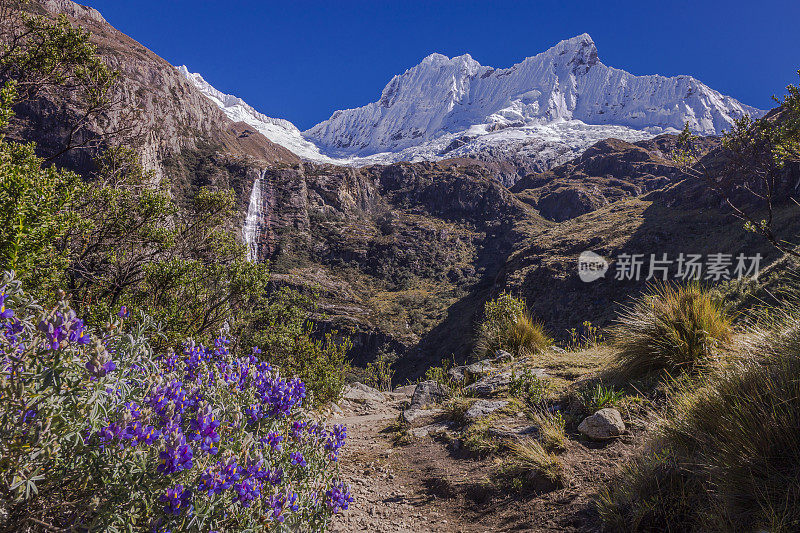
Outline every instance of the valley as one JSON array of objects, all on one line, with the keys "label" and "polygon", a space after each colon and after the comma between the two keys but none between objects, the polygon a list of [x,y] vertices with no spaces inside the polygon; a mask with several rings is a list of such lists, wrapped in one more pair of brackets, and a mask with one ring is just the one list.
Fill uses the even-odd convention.
[{"label": "valley", "polygon": [[591,35],[581,33],[503,69],[482,65],[470,56],[432,53],[388,82],[374,103],[338,111],[305,131],[218,89],[187,66],[175,66],[109,23],[98,10],[67,0],[0,1],[0,259],[0,413],[6,421],[0,446],[0,531],[335,531],[418,532],[795,531],[800,529],[798,463],[800,308],[797,279],[800,175],[800,89],[792,84],[769,112],[738,101],[689,76],[636,75],[605,64]]}]

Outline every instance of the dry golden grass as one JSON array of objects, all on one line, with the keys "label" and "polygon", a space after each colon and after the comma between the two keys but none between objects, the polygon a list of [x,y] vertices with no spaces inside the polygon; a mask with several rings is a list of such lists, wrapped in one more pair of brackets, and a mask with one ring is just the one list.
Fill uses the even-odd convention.
[{"label": "dry golden grass", "polygon": [[731,318],[724,309],[710,294],[697,284],[678,286],[666,284],[658,284],[651,287],[650,291],[639,297],[621,314],[618,324],[611,330],[612,344],[617,351],[615,358],[619,376],[629,379],[640,377],[653,371],[665,369],[671,372],[691,372],[708,363],[717,352],[731,342],[734,332]]}]

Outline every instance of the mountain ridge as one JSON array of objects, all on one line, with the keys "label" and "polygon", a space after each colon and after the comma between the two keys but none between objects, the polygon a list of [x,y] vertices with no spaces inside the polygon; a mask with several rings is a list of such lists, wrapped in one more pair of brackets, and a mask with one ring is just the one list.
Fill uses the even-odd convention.
[{"label": "mountain ridge", "polygon": [[722,94],[690,76],[636,75],[602,64],[592,37],[585,33],[560,42],[545,51],[502,69],[482,65],[467,54],[451,58],[439,53],[429,54],[418,64],[391,78],[377,101],[355,108],[335,111],[330,118],[302,132],[288,121],[267,117],[236,96],[223,94],[185,66],[177,69],[233,120],[246,122],[270,139],[309,161],[353,166],[466,157],[492,162],[514,160],[518,175],[502,177],[507,186],[529,172],[543,172],[572,158],[596,142],[611,137],[630,142],[642,141],[663,133],[676,133],[687,123],[696,134],[719,135],[746,113],[758,119],[764,112]]}]

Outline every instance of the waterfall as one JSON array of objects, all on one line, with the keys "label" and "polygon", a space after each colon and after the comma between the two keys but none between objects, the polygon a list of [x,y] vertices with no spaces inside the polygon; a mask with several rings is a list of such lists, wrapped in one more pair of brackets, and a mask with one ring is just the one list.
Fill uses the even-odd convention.
[{"label": "waterfall", "polygon": [[263,207],[262,194],[262,182],[265,176],[266,170],[262,170],[260,175],[254,182],[250,197],[246,218],[242,229],[243,239],[247,249],[247,260],[251,262],[258,261],[259,239],[261,235],[262,211]]}]

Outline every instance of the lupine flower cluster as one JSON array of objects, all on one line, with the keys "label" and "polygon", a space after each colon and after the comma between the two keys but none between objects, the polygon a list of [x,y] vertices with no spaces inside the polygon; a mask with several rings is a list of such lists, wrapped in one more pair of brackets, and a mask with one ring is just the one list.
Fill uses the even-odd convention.
[{"label": "lupine flower cluster", "polygon": [[[0,390],[2,410],[11,409],[18,423],[1,429],[3,458],[13,455],[38,458],[40,465],[12,464],[2,477],[24,476],[24,472],[47,472],[43,479],[31,479],[30,484],[53,486],[67,494],[70,489],[62,480],[79,479],[97,493],[98,501],[114,502],[113,506],[88,509],[72,518],[75,528],[91,521],[103,528],[120,529],[127,525],[157,531],[193,529],[227,531],[288,527],[305,530],[322,530],[332,514],[347,508],[352,501],[348,488],[337,478],[339,451],[346,441],[346,428],[337,425],[331,428],[300,413],[308,391],[299,379],[284,379],[258,349],[239,357],[230,349],[231,341],[221,334],[208,345],[189,340],[180,350],[158,355],[151,353],[145,334],[141,338],[125,332],[132,313],[124,306],[111,319],[106,334],[91,333],[65,302],[46,314],[27,301],[16,283],[8,282],[0,291],[0,355],[2,359]],[[33,493],[22,484],[14,488],[21,503]],[[58,454],[30,453],[36,447],[61,450]],[[44,402],[41,390],[59,391]]]}]

